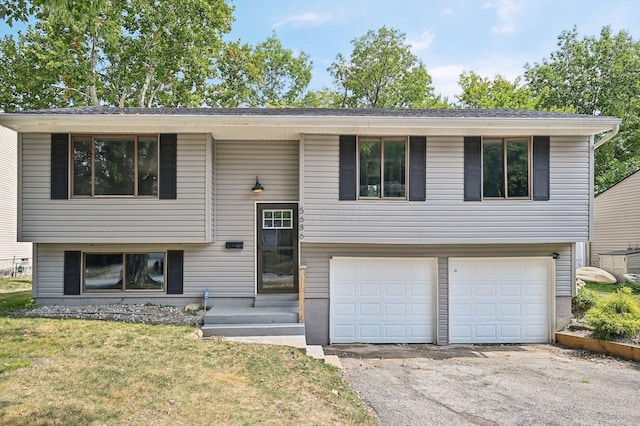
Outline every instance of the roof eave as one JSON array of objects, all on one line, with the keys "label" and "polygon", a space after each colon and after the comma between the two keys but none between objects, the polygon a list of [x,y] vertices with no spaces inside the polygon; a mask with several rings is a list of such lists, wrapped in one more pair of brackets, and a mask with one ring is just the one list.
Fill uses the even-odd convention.
[{"label": "roof eave", "polygon": [[217,139],[296,139],[302,134],[415,134],[430,136],[475,136],[512,135],[588,136],[610,131],[620,124],[621,120],[609,117],[543,118],[465,117],[395,117],[373,116],[293,116],[202,115],[125,115],[27,114],[0,114],[0,124],[19,132],[28,133],[82,132],[99,133],[129,132],[178,133],[212,133]]}]

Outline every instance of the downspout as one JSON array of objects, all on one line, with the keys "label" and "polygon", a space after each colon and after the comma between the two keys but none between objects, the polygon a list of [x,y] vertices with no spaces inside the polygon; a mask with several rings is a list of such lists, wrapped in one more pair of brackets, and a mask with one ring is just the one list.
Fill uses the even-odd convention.
[{"label": "downspout", "polygon": [[620,128],[620,124],[616,124],[615,128],[609,133],[604,136],[603,138],[593,145],[593,149],[594,151],[602,145],[607,142],[618,134]]}]

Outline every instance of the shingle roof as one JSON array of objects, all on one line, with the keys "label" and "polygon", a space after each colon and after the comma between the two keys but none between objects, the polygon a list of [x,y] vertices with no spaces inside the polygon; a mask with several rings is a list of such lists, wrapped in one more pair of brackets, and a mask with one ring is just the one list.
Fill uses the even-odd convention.
[{"label": "shingle roof", "polygon": [[[511,118],[517,119],[536,118],[588,119],[592,120],[600,117],[599,116],[526,110],[488,109],[378,109],[370,108],[366,109],[310,108],[171,108],[128,108],[106,107],[74,107],[68,108],[48,109],[18,112],[17,114],[90,115],[153,115],[186,116],[190,115],[205,116],[290,116],[311,117],[315,116],[332,117],[388,117],[421,118]],[[600,116],[604,119],[611,117]]]}]

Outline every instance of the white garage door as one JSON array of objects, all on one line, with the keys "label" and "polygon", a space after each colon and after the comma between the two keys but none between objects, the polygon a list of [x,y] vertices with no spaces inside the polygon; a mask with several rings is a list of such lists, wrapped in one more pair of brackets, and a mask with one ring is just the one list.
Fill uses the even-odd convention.
[{"label": "white garage door", "polygon": [[550,258],[449,258],[449,317],[450,343],[526,343],[549,342],[550,291],[552,279],[552,264]]},{"label": "white garage door", "polygon": [[434,297],[437,279],[437,260],[433,258],[369,258],[333,257],[330,262],[330,343],[433,343],[435,310]]}]

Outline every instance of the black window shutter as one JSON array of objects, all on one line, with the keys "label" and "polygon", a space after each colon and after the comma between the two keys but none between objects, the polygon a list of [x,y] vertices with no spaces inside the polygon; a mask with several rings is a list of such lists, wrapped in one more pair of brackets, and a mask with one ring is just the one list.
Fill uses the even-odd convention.
[{"label": "black window shutter", "polygon": [[162,199],[177,199],[177,134],[161,134],[160,137],[160,165],[159,163],[160,173],[159,198]]},{"label": "black window shutter", "polygon": [[81,251],[64,251],[64,272],[63,295],[81,295]]},{"label": "black window shutter", "polygon": [[482,148],[481,137],[464,137],[464,201],[480,201],[482,198]]},{"label": "black window shutter", "polygon": [[422,136],[410,136],[409,153],[409,201],[426,201],[426,137]]},{"label": "black window shutter", "polygon": [[339,200],[355,200],[357,195],[357,179],[356,172],[357,168],[356,164],[357,160],[357,150],[356,135],[341,135],[339,141]]},{"label": "black window shutter", "polygon": [[51,134],[51,172],[50,181],[51,199],[68,199],[69,153],[69,134]]},{"label": "black window shutter", "polygon": [[167,294],[183,294],[183,278],[184,256],[184,251],[170,250],[167,253]]},{"label": "black window shutter", "polygon": [[533,136],[533,200],[545,201],[550,199],[550,136]]}]

